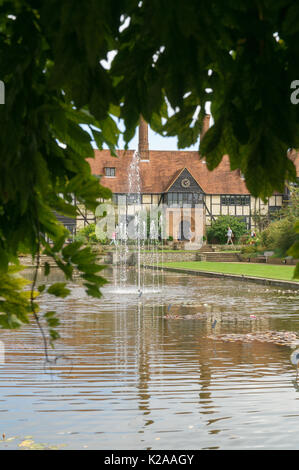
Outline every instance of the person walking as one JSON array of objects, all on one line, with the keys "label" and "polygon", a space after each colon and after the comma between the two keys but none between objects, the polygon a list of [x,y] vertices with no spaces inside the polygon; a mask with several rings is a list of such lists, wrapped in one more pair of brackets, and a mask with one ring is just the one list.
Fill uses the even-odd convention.
[{"label": "person walking", "polygon": [[116,234],[115,230],[112,234],[112,238],[110,244],[111,246],[112,244],[116,245]]},{"label": "person walking", "polygon": [[256,234],[254,230],[251,230],[251,237],[250,244],[253,244],[256,237]]},{"label": "person walking", "polygon": [[233,246],[232,236],[233,238],[233,233],[231,228],[229,227],[228,226],[227,235],[227,244],[231,243]]}]

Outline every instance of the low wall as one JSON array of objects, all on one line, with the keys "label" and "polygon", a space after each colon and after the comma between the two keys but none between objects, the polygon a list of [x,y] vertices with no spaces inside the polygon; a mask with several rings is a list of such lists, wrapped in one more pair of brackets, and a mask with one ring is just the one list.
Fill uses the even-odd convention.
[{"label": "low wall", "polygon": [[[163,262],[171,262],[190,261],[195,261],[196,259],[196,252],[170,252],[168,253],[164,251],[158,251],[159,257],[162,263],[162,259],[163,257]],[[144,253],[142,254],[141,255],[141,259],[144,264],[150,264],[154,256],[150,253]]]},{"label": "low wall", "polygon": [[256,257],[247,257],[245,253],[240,256],[240,261],[244,262],[259,263],[264,263],[276,265],[285,265],[283,264],[295,266],[299,261],[298,259],[292,259],[284,258],[286,259],[278,258],[268,258],[267,261],[264,259]]},{"label": "low wall", "polygon": [[210,246],[211,248],[217,252],[228,251],[241,251],[244,245],[237,245],[217,244],[211,244],[209,245],[203,245],[202,250],[200,251],[204,251],[204,247],[206,246]]},{"label": "low wall", "polygon": [[[196,261],[196,252],[165,252],[160,250],[156,253],[158,253],[158,260],[162,262],[166,262],[187,261]],[[151,252],[147,253],[141,253],[140,258],[140,263],[146,265],[156,263],[157,259],[156,254]],[[117,253],[112,251],[105,254],[104,258],[104,262],[108,264],[117,264]],[[129,252],[127,256],[126,263],[130,265],[135,265],[137,262],[137,252]]]},{"label": "low wall", "polygon": [[[250,258],[249,256],[237,254],[224,253],[218,252],[219,259],[214,259],[214,256],[218,253],[212,253],[213,257],[208,253],[207,255],[194,251],[176,251],[170,252],[158,250],[159,261],[168,262],[198,261],[217,261],[238,262],[265,263],[265,260],[258,258]],[[98,256],[103,263],[110,264],[116,264],[117,260],[117,256],[114,250]],[[288,259],[284,260],[279,258],[268,258],[267,264],[282,265],[282,264],[293,265],[295,266],[299,261],[294,259]],[[154,256],[153,253],[141,253],[140,259],[141,263],[147,265],[153,263]],[[126,260],[127,264],[133,265],[136,264],[137,258],[137,252],[129,252]]]}]

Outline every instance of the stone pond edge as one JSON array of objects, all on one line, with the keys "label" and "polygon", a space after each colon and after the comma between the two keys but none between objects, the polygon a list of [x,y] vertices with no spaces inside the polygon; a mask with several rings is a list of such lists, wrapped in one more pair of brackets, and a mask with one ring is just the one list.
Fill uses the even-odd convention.
[{"label": "stone pond edge", "polygon": [[220,278],[226,278],[236,280],[246,281],[264,285],[270,285],[287,288],[294,289],[299,291],[299,282],[286,281],[282,280],[265,278],[259,277],[221,273],[209,271],[198,271],[190,269],[184,268],[179,268],[159,266],[151,266],[147,265],[146,268],[155,269],[174,272],[194,275],[207,277]]}]

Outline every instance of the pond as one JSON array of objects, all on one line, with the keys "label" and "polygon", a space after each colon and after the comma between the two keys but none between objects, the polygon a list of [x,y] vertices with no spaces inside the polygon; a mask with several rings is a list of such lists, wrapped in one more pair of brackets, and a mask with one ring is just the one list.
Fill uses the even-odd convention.
[{"label": "pond", "polygon": [[[225,279],[215,279],[165,272],[158,289],[151,291],[151,271],[145,274],[145,293],[140,297],[128,290],[115,292],[112,269],[104,273],[112,281],[103,290],[103,299],[88,298],[80,284],[72,284],[72,294],[65,300],[45,296],[41,303],[42,311],[57,310],[61,319],[60,338],[50,356],[58,361],[50,368],[45,366],[43,345],[37,326],[33,323],[17,331],[0,331],[0,340],[5,344],[5,364],[0,365],[0,435],[5,434],[5,440],[0,441],[0,449],[26,448],[26,442],[69,449],[299,449],[299,384],[296,380],[296,369],[290,362],[291,346],[264,341],[242,341],[249,333],[253,335],[271,331],[299,333],[299,292],[284,290]],[[52,271],[50,281],[58,280],[59,276]],[[130,275],[126,283],[130,288]]]}]

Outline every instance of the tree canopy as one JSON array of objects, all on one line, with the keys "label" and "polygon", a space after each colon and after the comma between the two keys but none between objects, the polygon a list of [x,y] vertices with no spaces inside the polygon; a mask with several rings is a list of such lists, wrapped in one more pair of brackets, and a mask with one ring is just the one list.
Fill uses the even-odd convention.
[{"label": "tree canopy", "polygon": [[[114,153],[120,134],[117,118],[125,124],[124,140],[130,143],[141,114],[154,130],[165,136],[178,136],[179,148],[188,147],[196,142],[202,129],[206,103],[210,102],[214,123],[200,143],[200,154],[205,156],[209,170],[215,168],[228,153],[232,169],[239,168],[244,175],[248,189],[253,195],[265,198],[275,190],[282,191],[285,180],[292,181],[297,177],[294,165],[287,155],[288,148],[299,148],[299,107],[290,100],[295,80],[299,79],[299,5],[291,0],[245,0],[241,2],[216,0],[208,3],[201,0],[89,0],[81,3],[76,0],[0,0],[0,80],[5,84],[5,104],[0,106],[0,267],[3,280],[0,291],[1,305],[0,325],[7,327],[17,326],[29,320],[27,313],[39,310],[31,294],[31,303],[18,294],[21,287],[11,282],[19,252],[27,252],[37,258],[42,251],[52,257],[68,278],[72,277],[73,269],[78,268],[82,272],[89,295],[100,295],[100,287],[104,281],[92,253],[77,242],[63,248],[68,232],[55,220],[54,211],[67,215],[75,215],[76,208],[72,204],[72,196],[93,211],[99,198],[108,198],[111,194],[91,174],[86,158],[93,157],[92,140],[101,149],[105,143]],[[103,63],[114,53],[114,59],[109,69]],[[51,293],[66,295],[62,285]],[[17,310],[14,300],[19,298],[21,307]],[[54,247],[47,242],[49,238],[54,241]],[[87,125],[88,131],[82,129],[81,124]]]}]

